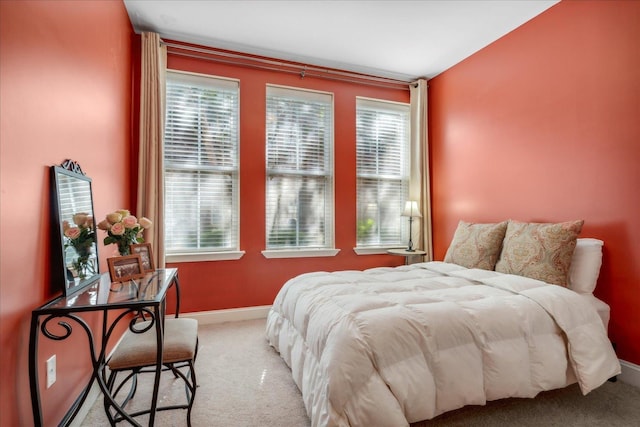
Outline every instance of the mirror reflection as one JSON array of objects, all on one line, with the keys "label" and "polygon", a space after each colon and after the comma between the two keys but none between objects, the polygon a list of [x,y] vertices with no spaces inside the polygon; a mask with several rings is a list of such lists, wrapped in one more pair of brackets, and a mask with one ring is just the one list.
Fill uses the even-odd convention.
[{"label": "mirror reflection", "polygon": [[99,269],[91,185],[91,180],[83,174],[78,164],[68,160],[61,166],[52,166],[52,182],[53,186],[52,199],[54,207],[52,215],[59,249],[53,248],[53,279],[64,284],[62,287],[65,295],[72,293],[95,281],[99,278]]}]

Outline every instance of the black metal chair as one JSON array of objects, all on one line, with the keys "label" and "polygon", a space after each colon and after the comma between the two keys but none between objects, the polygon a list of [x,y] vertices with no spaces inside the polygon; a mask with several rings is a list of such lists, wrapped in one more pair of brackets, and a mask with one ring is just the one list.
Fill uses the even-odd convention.
[{"label": "black metal chair", "polygon": [[[185,318],[167,318],[164,323],[163,362],[162,372],[171,371],[176,378],[180,378],[185,382],[186,404],[160,406],[155,402],[151,402],[151,408],[128,413],[124,409],[128,402],[134,397],[137,387],[137,375],[141,373],[155,373],[157,360],[157,341],[155,325],[150,326],[150,320],[137,323],[135,329],[145,331],[138,334],[127,329],[122,339],[107,362],[107,366],[110,370],[106,384],[111,398],[115,400],[120,408],[116,407],[106,395],[104,399],[104,407],[111,426],[125,419],[134,425],[140,425],[135,422],[134,417],[147,414],[154,418],[157,411],[180,409],[187,409],[187,425],[191,427],[191,413],[197,385],[194,365],[198,350],[197,320]],[[122,401],[118,401],[118,395],[123,391],[123,387],[130,382],[131,386],[129,391]],[[122,373],[128,373],[123,379],[117,382],[117,376]],[[154,389],[159,386],[159,377],[154,384]],[[157,397],[157,388],[154,393]]]}]

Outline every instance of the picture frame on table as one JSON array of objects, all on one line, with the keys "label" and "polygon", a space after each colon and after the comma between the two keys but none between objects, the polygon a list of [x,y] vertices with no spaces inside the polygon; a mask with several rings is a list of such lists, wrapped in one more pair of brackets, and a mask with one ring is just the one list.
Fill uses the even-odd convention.
[{"label": "picture frame on table", "polygon": [[130,244],[130,253],[140,255],[142,262],[143,270],[145,273],[155,271],[152,253],[152,248],[150,243],[142,243],[138,244]]},{"label": "picture frame on table", "polygon": [[141,257],[138,253],[137,254],[129,255],[107,258],[110,277],[112,282],[123,282],[144,277],[145,273]]}]

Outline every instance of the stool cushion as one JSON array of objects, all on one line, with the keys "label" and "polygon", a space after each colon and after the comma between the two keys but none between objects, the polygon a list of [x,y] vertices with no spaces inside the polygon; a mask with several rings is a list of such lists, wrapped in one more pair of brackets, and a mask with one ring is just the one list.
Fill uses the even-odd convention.
[{"label": "stool cushion", "polygon": [[[157,354],[156,330],[155,326],[143,333],[137,333],[127,330],[108,362],[110,370],[118,370],[135,368],[155,365]],[[165,325],[163,347],[163,363],[170,363],[193,360],[195,356],[197,344],[197,333],[198,323],[196,319],[182,318],[166,318]],[[136,329],[142,329],[150,323],[146,321],[137,323]]]}]

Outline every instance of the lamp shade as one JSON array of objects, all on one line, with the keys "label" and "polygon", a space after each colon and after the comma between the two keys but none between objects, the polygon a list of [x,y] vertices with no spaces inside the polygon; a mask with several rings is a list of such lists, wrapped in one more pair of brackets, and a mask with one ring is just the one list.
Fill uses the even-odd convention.
[{"label": "lamp shade", "polygon": [[418,202],[416,201],[407,201],[405,204],[404,210],[401,215],[401,216],[412,217],[422,217],[422,216],[418,208]]}]

